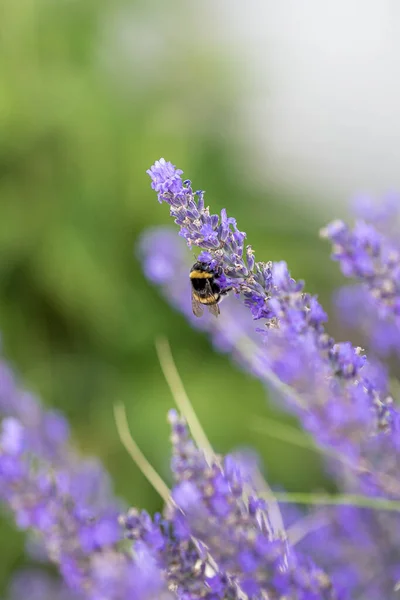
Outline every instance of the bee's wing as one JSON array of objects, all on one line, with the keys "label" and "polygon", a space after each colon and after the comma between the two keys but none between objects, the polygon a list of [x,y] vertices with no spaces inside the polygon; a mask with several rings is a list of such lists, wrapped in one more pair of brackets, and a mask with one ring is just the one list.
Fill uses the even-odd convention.
[{"label": "bee's wing", "polygon": [[[206,304],[210,312],[216,317],[220,314],[220,310],[217,302],[213,302],[215,303]],[[209,281],[207,280],[206,284],[207,296],[208,296],[214,299],[214,294],[211,286]]]},{"label": "bee's wing", "polygon": [[220,313],[219,305],[216,302],[215,304],[211,304],[207,305],[208,308],[211,314],[213,314],[217,318]]},{"label": "bee's wing", "polygon": [[203,305],[197,300],[192,291],[192,309],[193,313],[196,317],[200,317],[203,315],[204,309]]}]

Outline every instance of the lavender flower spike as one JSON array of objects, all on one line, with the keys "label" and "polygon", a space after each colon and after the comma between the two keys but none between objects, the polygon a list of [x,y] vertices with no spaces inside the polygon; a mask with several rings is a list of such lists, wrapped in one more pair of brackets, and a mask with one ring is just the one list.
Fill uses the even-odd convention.
[{"label": "lavender flower spike", "polygon": [[[189,179],[183,182],[180,176],[183,172],[161,158],[147,172],[152,179],[152,186],[158,193],[158,198],[160,202],[166,201],[170,206],[170,212],[181,229],[180,233],[186,240],[189,246],[195,245],[212,252],[212,258],[224,263],[224,273],[231,278],[241,278],[249,276],[249,270],[245,263],[243,256],[245,234],[238,230],[235,219],[228,217],[224,208],[220,218],[216,215],[210,215],[209,209],[204,204],[204,196],[202,191],[193,192]],[[206,259],[209,255],[204,252],[204,256],[200,255],[198,260]],[[222,289],[229,286],[227,282],[223,282]],[[251,253],[249,248],[249,262]]]},{"label": "lavender flower spike", "polygon": [[340,263],[341,269],[345,276],[357,279],[365,284],[365,292],[374,301],[379,317],[384,318],[391,317],[396,327],[400,326],[400,251],[398,247],[370,224],[359,220],[351,230],[343,221],[334,221],[321,231],[321,236],[327,238],[332,242],[333,248],[332,258]]},{"label": "lavender flower spike", "polygon": [[30,530],[39,534],[49,560],[57,565],[68,587],[84,600],[150,600],[164,590],[164,581],[148,549],[132,558],[118,549],[121,533],[118,523],[118,507],[116,502],[109,504],[106,497],[93,500],[89,491],[92,480],[84,481],[80,476],[84,474],[77,469],[58,467],[55,463],[34,454],[30,445],[32,439],[31,432],[14,417],[7,417],[2,421],[0,433],[0,499],[13,513],[17,526],[23,530]]},{"label": "lavender flower spike", "polygon": [[335,304],[338,317],[347,327],[358,330],[362,336],[363,343],[381,358],[386,358],[392,354],[400,355],[400,247],[398,239],[398,230],[400,207],[400,200],[398,196],[391,196],[374,207],[364,199],[356,209],[357,222],[352,229],[340,221],[335,221],[322,230],[321,235],[332,242],[333,250],[332,259],[339,261],[343,274],[356,280],[349,285],[343,286],[335,295]]},{"label": "lavender flower spike", "polygon": [[60,580],[49,575],[46,571],[37,569],[25,569],[16,574],[11,581],[6,598],[8,600],[24,600],[27,596],[27,592],[29,589],[29,600],[84,600],[84,597],[78,593],[75,593],[70,589]]},{"label": "lavender flower spike", "polygon": [[192,535],[207,548],[216,567],[239,586],[240,591],[249,597],[294,598],[313,598],[330,599],[336,596],[329,578],[319,569],[309,561],[305,562],[288,544],[283,532],[275,532],[270,521],[266,502],[256,494],[250,474],[230,456],[214,459],[209,465],[201,450],[197,449],[188,432],[186,423],[172,410],[169,416],[172,428],[173,458],[172,468],[176,483],[172,493],[174,500],[184,516]]},{"label": "lavender flower spike", "polygon": [[266,502],[258,496],[252,486],[251,477],[230,457],[212,459],[210,464],[202,451],[197,448],[189,435],[186,423],[174,410],[169,415],[172,428],[173,457],[171,466],[176,484],[172,492],[174,504],[168,505],[165,516],[157,515],[153,520],[145,513],[132,509],[124,519],[128,537],[137,543],[149,546],[157,557],[159,567],[164,571],[169,589],[173,589],[179,599],[204,600],[238,600],[242,598],[288,600],[335,600],[337,596],[328,576],[310,561],[303,558],[290,548],[283,533],[274,531],[270,521]]}]

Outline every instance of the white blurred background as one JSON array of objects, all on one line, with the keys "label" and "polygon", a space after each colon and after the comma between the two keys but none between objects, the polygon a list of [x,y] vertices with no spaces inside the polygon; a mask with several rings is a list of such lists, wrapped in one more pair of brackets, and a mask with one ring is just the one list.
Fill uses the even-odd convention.
[{"label": "white blurred background", "polygon": [[311,198],[347,202],[349,197],[362,192],[376,194],[400,188],[400,4],[397,0],[249,0],[245,2],[222,0],[202,5],[202,36],[210,36],[213,43],[222,46],[234,69],[243,70],[242,100],[238,120],[238,136],[246,145],[258,178],[268,177],[271,182],[290,188],[308,190]]}]

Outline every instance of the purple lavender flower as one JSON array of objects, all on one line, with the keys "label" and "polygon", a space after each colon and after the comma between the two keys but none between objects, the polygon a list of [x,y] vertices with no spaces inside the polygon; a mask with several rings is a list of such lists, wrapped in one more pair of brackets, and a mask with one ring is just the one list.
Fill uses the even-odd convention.
[{"label": "purple lavender flower", "polygon": [[333,259],[339,261],[343,273],[348,277],[356,279],[358,283],[343,288],[336,294],[336,303],[339,316],[347,326],[360,331],[366,343],[381,357],[386,357],[393,353],[400,356],[400,246],[398,242],[398,233],[400,201],[398,196],[391,196],[376,207],[364,199],[356,208],[358,219],[352,230],[340,220],[330,224],[322,231],[322,235],[330,239],[333,245]]},{"label": "purple lavender flower", "polygon": [[242,591],[249,596],[266,594],[270,597],[306,598],[308,593],[321,598],[335,597],[329,578],[313,565],[305,563],[288,544],[284,532],[275,531],[269,518],[268,504],[255,492],[250,475],[243,471],[243,466],[230,457],[216,458],[209,463],[190,439],[185,422],[177,416],[175,412],[171,412],[173,455],[172,468],[176,482],[172,495],[178,507],[185,516],[192,535],[206,546],[214,562],[223,573],[237,583]]},{"label": "purple lavender flower", "polygon": [[152,520],[145,511],[141,512],[133,508],[128,513],[123,520],[128,538],[134,541],[134,548],[141,544],[152,549],[157,558],[157,565],[164,573],[170,590],[180,599],[188,598],[193,599],[215,600],[225,598],[229,600],[238,600],[240,596],[237,586],[227,575],[217,571],[206,548],[197,540],[192,537],[188,525],[184,516],[180,511],[170,508],[166,519],[157,513]]},{"label": "purple lavender flower", "polygon": [[352,230],[341,221],[335,221],[322,230],[321,235],[331,240],[333,244],[333,251],[332,258],[340,262],[341,268],[344,275],[358,279],[365,284],[365,291],[374,299],[377,312],[380,317],[385,318],[391,317],[395,325],[398,326],[400,311],[400,250],[388,240],[373,226],[363,221],[358,221]]},{"label": "purple lavender flower", "polygon": [[158,192],[160,204],[163,200],[164,195],[171,192],[178,195],[182,188],[182,181],[180,175],[184,172],[174,168],[171,164],[167,162],[162,158],[154,164],[147,172],[152,178],[152,188]]},{"label": "purple lavender flower", "polygon": [[400,329],[391,317],[382,317],[377,309],[376,300],[369,293],[363,283],[344,286],[335,292],[334,297],[334,302],[337,316],[346,328],[356,331],[362,336],[362,343],[364,344],[381,359],[386,359],[393,355],[398,359],[400,356]]},{"label": "purple lavender flower", "polygon": [[6,600],[24,600],[28,595],[30,600],[84,600],[84,598],[80,593],[75,593],[66,586],[62,581],[51,575],[43,570],[35,569],[25,569],[16,574],[13,578],[8,588],[6,596]]},{"label": "purple lavender flower", "polygon": [[68,446],[69,434],[69,426],[65,418],[58,412],[54,410],[44,410],[38,399],[20,386],[14,374],[6,362],[0,359],[0,417],[15,417],[25,428],[25,435],[29,438],[27,443],[32,453],[42,457],[50,459],[59,463],[73,459]]},{"label": "purple lavender flower", "polygon": [[[174,173],[174,185],[170,186],[171,175],[166,181],[159,198],[170,205],[170,211],[190,247],[193,243],[205,250],[224,272],[228,282],[242,298],[256,320],[263,320],[264,327],[258,330],[265,342],[263,355],[257,351],[253,361],[261,378],[265,372],[272,372],[291,388],[285,388],[284,395],[289,404],[319,443],[332,449],[340,456],[342,461],[356,476],[351,483],[371,493],[388,492],[399,497],[397,462],[388,459],[382,470],[382,452],[389,456],[398,447],[395,437],[388,432],[397,428],[399,416],[388,393],[384,371],[367,361],[360,348],[354,348],[350,343],[336,344],[324,329],[326,315],[316,298],[304,292],[303,284],[292,279],[285,263],[256,263],[251,247],[243,248],[245,235],[238,230],[235,220],[228,217],[223,210],[220,218],[205,208],[203,193],[194,194],[189,181],[183,182],[176,193],[176,180],[181,174],[169,163],[168,174]],[[359,233],[370,247],[376,247],[379,238],[368,228],[364,227]],[[164,173],[156,164],[148,173],[159,186]],[[365,255],[359,259],[359,269],[371,269],[370,263]],[[211,227],[214,232],[210,246]]]},{"label": "purple lavender flower", "polygon": [[290,600],[318,598],[337,598],[328,576],[311,562],[298,555],[288,544],[284,532],[275,532],[269,519],[267,503],[254,492],[250,475],[232,457],[216,458],[209,462],[190,438],[185,422],[173,410],[170,414],[173,450],[172,469],[176,484],[172,492],[174,504],[167,507],[165,516],[157,515],[153,520],[146,514],[133,509],[126,515],[124,522],[129,538],[151,547],[158,557],[158,564],[164,571],[170,588],[176,591],[178,598],[216,600],[241,598],[245,595],[256,600],[264,597]]},{"label": "purple lavender flower", "polygon": [[[10,509],[19,528],[36,532],[50,561],[57,564],[67,585],[76,595],[89,600],[124,600],[129,597],[135,600],[150,600],[164,593],[165,588],[163,579],[148,550],[138,553],[134,560],[127,554],[118,549],[122,534],[118,521],[121,505],[112,495],[109,481],[101,466],[95,461],[79,461],[75,453],[65,445],[65,427],[61,435],[51,436],[43,425],[56,425],[55,431],[60,432],[59,424],[64,422],[58,418],[48,421],[49,413],[42,410],[38,402],[28,404],[34,411],[23,412],[21,406],[26,407],[26,402],[19,401],[29,396],[15,392],[16,387],[9,385],[3,388],[2,396],[4,412],[8,400],[9,413],[19,414],[22,418],[33,414],[36,420],[28,419],[28,427],[14,416],[6,416],[0,424],[0,500]],[[65,451],[64,459],[59,451],[60,442]],[[13,382],[13,378],[8,377],[8,382]]]},{"label": "purple lavender flower", "polygon": [[376,199],[366,195],[357,195],[352,202],[352,211],[357,219],[374,225],[377,230],[382,233],[392,241],[395,241],[398,237],[398,230],[400,223],[400,194],[391,192],[378,199]]},{"label": "purple lavender flower", "polygon": [[[235,219],[228,217],[225,209],[222,210],[220,219],[217,215],[210,215],[209,209],[204,204],[204,195],[201,191],[193,192],[189,180],[182,182],[181,177],[182,171],[176,168],[170,163],[160,158],[147,172],[152,180],[152,186],[158,193],[159,202],[166,201],[170,206],[170,212],[181,229],[180,233],[186,240],[189,246],[196,245],[212,253],[212,257],[218,262],[223,262],[223,257],[228,264],[223,264],[225,275],[230,278],[242,278],[248,275],[248,269],[243,260],[243,243],[246,235],[238,230]],[[228,285],[234,285],[230,281]]]},{"label": "purple lavender flower", "polygon": [[322,507],[308,511],[306,515],[296,507],[282,505],[281,507],[288,530],[288,534],[296,543],[296,548],[301,552],[317,560],[320,567],[326,569],[332,580],[335,589],[353,599],[379,600],[383,598],[396,600],[397,596],[395,588],[399,579],[400,555],[398,542],[399,518],[397,514],[350,506]]}]

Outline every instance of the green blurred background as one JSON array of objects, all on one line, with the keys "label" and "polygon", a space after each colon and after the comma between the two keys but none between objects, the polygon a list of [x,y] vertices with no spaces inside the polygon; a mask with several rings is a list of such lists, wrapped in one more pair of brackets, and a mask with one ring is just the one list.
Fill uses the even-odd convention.
[{"label": "green blurred background", "polygon": [[[291,490],[306,491],[326,485],[317,455],[253,431],[249,425],[254,416],[270,416],[287,421],[268,401],[261,384],[239,370],[226,357],[214,354],[206,337],[191,330],[182,317],[167,306],[158,291],[148,284],[134,255],[134,246],[145,227],[170,223],[167,206],[159,206],[145,171],[160,155],[182,168],[197,188],[205,189],[214,213],[224,207],[235,216],[261,260],[287,259],[294,276],[306,279],[309,292],[318,292],[326,307],[338,274],[335,267],[328,262],[329,248],[319,241],[317,233],[324,220],[302,202],[302,192],[293,198],[252,180],[248,170],[249,160],[235,133],[237,100],[241,92],[241,73],[228,57],[207,44],[192,43],[190,9],[177,2],[172,16],[168,7],[100,0],[1,0],[0,19],[0,321],[3,351],[29,389],[38,393],[45,403],[63,410],[71,422],[75,441],[82,453],[100,456],[113,477],[117,493],[133,504],[152,510],[159,508],[161,502],[121,446],[113,421],[112,406],[118,400],[126,404],[134,437],[157,470],[168,480],[169,443],[165,414],[173,404],[156,357],[153,339],[161,333],[167,336],[191,400],[215,448],[222,453],[249,444],[261,454],[270,482]],[[0,525],[0,586],[23,560],[23,539],[3,515]]]}]

